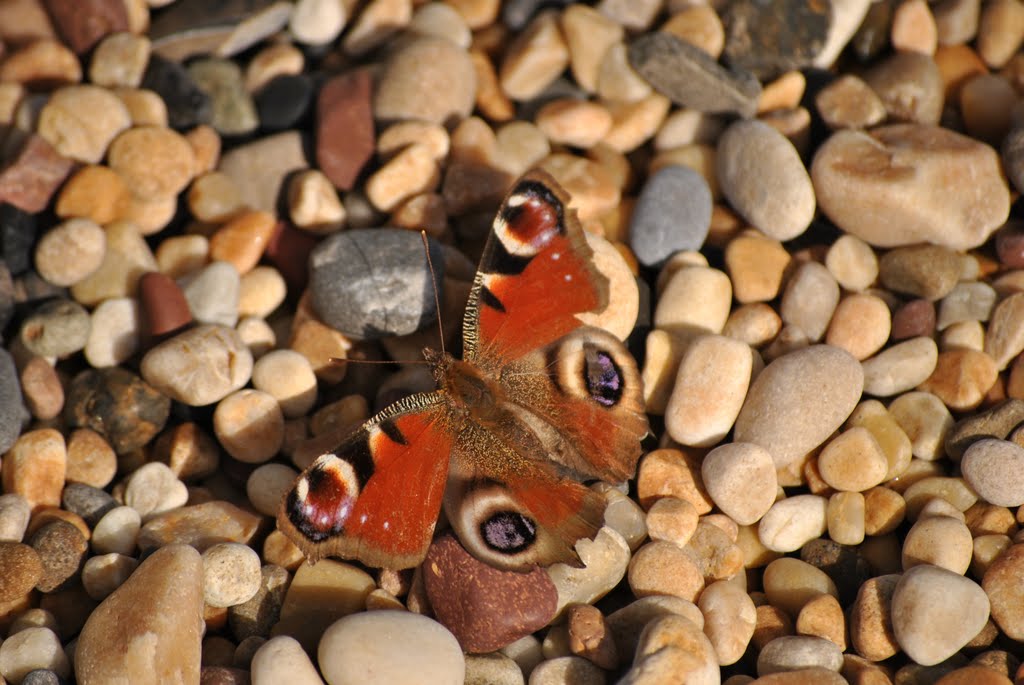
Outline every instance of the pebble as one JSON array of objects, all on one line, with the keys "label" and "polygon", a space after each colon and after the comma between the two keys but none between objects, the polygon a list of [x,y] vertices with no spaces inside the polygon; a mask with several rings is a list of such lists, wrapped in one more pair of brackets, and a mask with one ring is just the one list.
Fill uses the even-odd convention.
[{"label": "pebble", "polygon": [[735,113],[744,117],[752,116],[756,111],[761,88],[757,80],[751,73],[728,71],[700,49],[669,33],[654,32],[643,35],[631,42],[628,49],[629,64],[657,90],[671,99],[675,104],[708,113]]},{"label": "pebble", "polygon": [[85,345],[89,331],[89,316],[85,308],[73,301],[61,298],[55,298],[42,303],[23,320],[18,335],[19,340],[29,352],[40,356],[63,358],[81,350]]},{"label": "pebble", "polygon": [[720,681],[718,660],[711,642],[705,635],[700,626],[684,616],[672,615],[653,619],[644,629],[639,638],[634,667],[618,682],[629,685],[636,685],[647,682],[667,682],[674,678],[683,678],[686,682],[699,683],[715,683]]},{"label": "pebble", "polygon": [[182,191],[192,179],[195,167],[195,158],[191,147],[185,138],[171,129],[152,126],[144,126],[126,130],[111,142],[108,157],[109,166],[120,175],[129,189],[142,199],[149,200],[176,195]]},{"label": "pebble", "polygon": [[[336,621],[325,633],[318,648],[318,662],[326,680],[334,685],[365,683],[369,673],[383,682],[400,683],[412,683],[427,677],[431,682],[458,685],[464,681],[465,663],[461,649],[454,636],[432,619],[412,613],[389,611],[360,613]],[[376,646],[372,651],[366,648],[370,645]]]},{"label": "pebble", "polygon": [[960,258],[956,252],[941,246],[929,245],[896,248],[882,256],[879,262],[879,279],[883,285],[892,290],[928,300],[940,300],[949,295],[957,285],[961,270]]},{"label": "pebble", "polygon": [[661,26],[660,30],[676,35],[687,42],[700,48],[710,56],[716,59],[720,57],[725,45],[725,33],[721,18],[710,7],[702,6],[690,6],[681,9],[670,16],[668,20]]},{"label": "pebble", "polygon": [[890,310],[881,298],[865,293],[854,293],[843,298],[836,307],[829,323],[825,338],[826,343],[845,350],[860,361],[869,358],[883,347],[890,337],[892,323]]},{"label": "pebble", "polygon": [[812,636],[795,635],[778,637],[764,646],[758,655],[757,664],[757,673],[761,676],[784,672],[797,671],[813,668],[819,668],[837,672],[843,667],[843,655],[838,645],[824,638]]},{"label": "pebble", "polygon": [[817,467],[822,479],[830,486],[840,491],[855,492],[862,492],[879,484],[886,477],[889,465],[882,448],[868,429],[861,427],[852,427],[841,433],[824,446],[818,457]]},{"label": "pebble", "polygon": [[241,389],[230,394],[219,402],[213,416],[213,427],[219,443],[232,457],[244,463],[258,464],[263,463],[274,457],[281,448],[284,440],[284,417],[277,399],[268,393],[254,389]]},{"label": "pebble", "polygon": [[94,272],[101,265],[106,245],[105,233],[95,222],[87,218],[74,218],[59,224],[42,237],[35,248],[35,264],[40,276],[52,284],[62,287],[68,287],[82,280]]},{"label": "pebble", "polygon": [[1007,438],[1020,423],[1024,422],[1024,402],[1018,399],[1009,399],[1001,402],[987,410],[962,419],[954,425],[950,423],[944,436],[945,454],[955,461],[961,460],[968,448],[974,443],[982,439],[991,438],[1002,440]]},{"label": "pebble", "polygon": [[939,355],[937,345],[930,337],[916,337],[887,348],[875,356],[862,362],[864,378],[864,393],[880,397],[887,397],[899,394],[915,388],[926,381],[936,369]]},{"label": "pebble", "polygon": [[753,370],[753,356],[748,345],[723,336],[705,335],[694,339],[682,354],[675,383],[665,411],[665,426],[669,435],[682,445],[711,446],[721,441],[732,427],[745,399]]},{"label": "pebble", "polygon": [[957,324],[980,322],[988,321],[989,317],[997,298],[995,290],[986,283],[978,281],[959,282],[942,300],[939,307],[937,322],[937,329],[942,331]]},{"label": "pebble", "polygon": [[5,81],[19,83],[30,86],[48,83],[62,85],[78,84],[82,78],[81,64],[71,50],[58,41],[46,37],[33,41],[7,56],[0,70],[0,78]]},{"label": "pebble", "polygon": [[[976,247],[1005,222],[1009,207],[1006,183],[999,175],[998,157],[991,147],[946,129],[916,124],[897,124],[873,129],[870,134],[851,130],[840,131],[832,135],[816,152],[811,168],[811,177],[819,206],[837,226],[874,246],[891,247],[929,242],[956,250]],[[880,181],[879,169],[890,168],[895,159],[915,172]],[[969,193],[946,193],[936,190],[957,179],[971,179]],[[932,180],[937,173],[944,179],[940,184]]]},{"label": "pebble", "polygon": [[971,562],[973,550],[973,544],[971,532],[961,520],[952,516],[936,515],[925,516],[923,512],[921,516],[906,534],[901,552],[902,565],[905,570],[921,564],[927,564],[946,569],[961,575],[966,573]]},{"label": "pebble", "polygon": [[816,345],[792,352],[777,359],[767,366],[752,383],[745,402],[735,423],[734,441],[757,443],[770,451],[778,467],[783,467],[822,443],[849,415],[860,396],[864,375],[856,361],[845,351],[826,345]]},{"label": "pebble", "polygon": [[103,490],[83,483],[67,483],[62,491],[61,504],[64,509],[80,516],[92,529],[105,514],[117,506],[117,502],[107,493]]},{"label": "pebble", "polygon": [[270,639],[261,646],[253,656],[251,664],[251,685],[272,685],[285,681],[301,685],[324,685],[309,657],[298,642],[289,636],[281,635]]},{"label": "pebble", "polygon": [[570,53],[560,30],[556,12],[541,12],[509,44],[498,71],[499,83],[504,93],[513,100],[522,101],[530,100],[541,94],[569,65]]},{"label": "pebble", "polygon": [[930,376],[918,386],[919,390],[933,393],[941,399],[946,406],[955,411],[964,411],[976,408],[984,399],[986,394],[998,378],[998,369],[995,361],[986,353],[968,349],[954,349],[954,350],[939,352],[934,370]]},{"label": "pebble", "polygon": [[1014,507],[1024,504],[1024,484],[1016,477],[1020,470],[1015,467],[1024,457],[1024,447],[1002,439],[986,438],[972,443],[964,452],[961,462],[961,469],[965,479],[981,498],[993,504]]},{"label": "pebble", "polygon": [[134,298],[111,298],[104,301],[93,310],[90,322],[89,334],[83,350],[86,359],[93,368],[113,367],[127,361],[138,351],[140,344],[140,328],[138,304]]},{"label": "pebble", "polygon": [[952,505],[954,509],[961,512],[965,511],[977,502],[977,494],[969,488],[963,479],[958,477],[926,476],[918,479],[903,491],[903,497],[907,504],[907,515],[909,519],[916,520],[923,508],[932,499],[941,499]]},{"label": "pebble", "polygon": [[753,600],[735,583],[724,581],[718,581],[706,587],[699,600],[698,605],[705,620],[704,631],[711,643],[720,665],[725,666],[735,663],[742,657],[753,635],[756,624],[756,610]]},{"label": "pebble", "polygon": [[790,552],[798,550],[807,542],[822,535],[827,529],[827,499],[816,495],[798,495],[776,501],[761,519],[758,525],[758,536],[763,545],[771,550],[781,552]]},{"label": "pebble", "polygon": [[701,466],[695,452],[667,448],[654,450],[646,454],[640,462],[637,477],[637,495],[641,506],[649,508],[658,498],[669,496],[685,500],[691,503],[701,515],[709,513],[713,507],[713,503],[705,489],[700,476]]},{"label": "pebble", "polygon": [[635,596],[640,597],[655,595],[665,595],[677,597],[694,602],[704,588],[704,579],[703,574],[696,560],[682,548],[672,542],[660,541],[652,541],[640,548],[630,561],[628,575],[629,585]]},{"label": "pebble", "polygon": [[259,589],[262,581],[260,557],[253,549],[243,544],[229,542],[214,545],[208,548],[202,553],[203,569],[203,592],[205,604],[214,607],[229,607],[244,603],[253,597]]},{"label": "pebble", "polygon": [[814,100],[816,108],[827,126],[832,130],[845,129],[866,129],[881,123],[886,117],[886,106],[866,82],[854,74],[844,74],[820,90]]},{"label": "pebble", "polygon": [[131,301],[136,321],[136,338],[141,331],[155,340],[180,331],[192,321],[192,312],[185,295],[181,288],[171,277],[161,272],[151,271],[143,275],[139,280],[138,305]]},{"label": "pebble", "polygon": [[67,440],[66,481],[71,482],[80,482],[102,489],[112,481],[117,469],[117,456],[105,438],[98,433],[88,428],[80,428],[71,432]]},{"label": "pebble", "polygon": [[[40,112],[37,132],[62,155],[71,159],[88,164],[97,164],[102,160],[107,149],[121,132],[127,129],[131,123],[128,111],[118,98],[109,90],[92,85],[74,85],[55,90]],[[100,115],[84,119],[77,115],[82,111],[95,112]]]},{"label": "pebble", "polygon": [[[358,338],[376,338],[385,335],[404,335],[415,331],[436,317],[432,298],[424,295],[429,292],[430,277],[420,237],[411,231],[373,229],[369,230],[351,230],[333,235],[321,242],[310,256],[310,284],[312,305],[325,323],[347,335]],[[442,258],[435,243],[431,242],[431,258],[438,281],[443,281]],[[360,254],[361,260],[353,262],[351,254]]]},{"label": "pebble", "polygon": [[314,567],[304,562],[296,569],[281,607],[280,620],[271,631],[273,635],[289,635],[299,641],[307,652],[314,650],[327,628],[341,618],[363,611],[366,606],[367,597],[376,586],[372,577],[364,571],[349,564],[329,559],[321,559]]},{"label": "pebble", "polygon": [[0,540],[7,542],[20,542],[23,538],[31,516],[31,506],[25,498],[18,494],[10,493],[8,494],[0,495]]},{"label": "pebble", "polygon": [[484,655],[466,655],[465,685],[525,685],[524,672],[513,659],[500,653],[493,653]]},{"label": "pebble", "polygon": [[83,684],[121,681],[130,682],[196,682],[199,678],[203,607],[202,590],[202,563],[199,553],[185,545],[170,545],[157,550],[143,561],[133,574],[97,607],[88,618],[77,641],[74,669],[78,681]]},{"label": "pebble", "polygon": [[146,550],[181,542],[192,546],[201,551],[216,543],[229,542],[249,543],[257,532],[261,519],[254,514],[224,501],[215,500],[198,504],[179,507],[149,519],[140,530],[138,541],[139,549]]},{"label": "pebble", "polygon": [[[297,131],[286,131],[277,134],[264,137],[234,148],[224,154],[217,169],[230,178],[241,193],[242,203],[255,210],[275,212],[278,198],[286,178],[293,172],[304,169],[308,166],[301,138]],[[323,160],[319,160],[328,176],[327,163]]]},{"label": "pebble", "polygon": [[20,376],[21,389],[25,404],[32,416],[38,419],[47,420],[57,417],[63,408],[64,400],[64,391],[59,377],[56,370],[44,357],[33,356],[23,365]]},{"label": "pebble", "polygon": [[[374,153],[373,111],[370,74],[364,70],[356,70],[332,78],[324,83],[318,94],[316,113],[316,160],[319,167],[336,188],[346,190],[352,189],[361,170]],[[414,86],[403,83],[388,87],[399,93],[388,97],[394,99],[404,94],[405,88]],[[407,106],[404,101],[394,104],[385,99],[385,108],[392,106],[396,108]],[[382,80],[376,92],[377,98],[381,97]],[[401,79],[401,74],[390,79],[389,84]],[[417,65],[428,69],[431,65]]]},{"label": "pebble", "polygon": [[581,685],[603,685],[607,682],[604,671],[582,657],[567,655],[569,656],[557,656],[541,662],[531,673],[530,682],[536,685],[556,685],[560,683],[571,682],[581,683]]},{"label": "pebble", "polygon": [[979,55],[989,67],[998,68],[1006,65],[1017,51],[1024,39],[1024,12],[1018,4],[1004,0],[1000,0],[984,7],[980,17],[977,47]]},{"label": "pebble", "polygon": [[119,455],[144,446],[162,429],[168,418],[171,400],[155,388],[131,372],[121,367],[108,368],[83,371],[74,377],[67,391],[65,418],[71,426],[90,428],[101,434]]},{"label": "pebble", "polygon": [[123,494],[124,502],[138,512],[143,519],[148,519],[184,505],[188,498],[188,492],[183,483],[177,479],[168,466],[160,462],[149,462],[136,469],[127,479]]},{"label": "pebble", "polygon": [[783,323],[797,328],[812,342],[819,341],[824,335],[836,309],[840,295],[838,284],[826,267],[817,262],[807,262],[796,267],[789,279],[783,292],[779,310]]},{"label": "pebble", "polygon": [[13,209],[25,212],[40,212],[47,206],[60,185],[72,170],[73,162],[55,151],[53,147],[38,135],[23,136],[19,146],[17,137],[10,145],[14,146],[8,157],[8,162],[0,172],[0,198]]},{"label": "pebble", "polygon": [[125,582],[138,566],[138,561],[132,557],[115,553],[92,556],[86,561],[82,569],[82,584],[85,591],[91,598],[97,601],[102,601]]},{"label": "pebble", "polygon": [[188,277],[182,287],[182,292],[192,317],[197,321],[204,324],[214,324],[226,327],[233,327],[238,321],[238,306],[240,283],[240,274],[237,266],[227,261],[220,260],[212,262]]},{"label": "pebble", "polygon": [[293,223],[304,230],[319,234],[330,234],[341,228],[346,221],[346,211],[329,178],[321,171],[312,169],[296,174],[291,180],[288,190],[289,215]]},{"label": "pebble", "polygon": [[790,255],[778,240],[769,237],[751,229],[731,239],[725,249],[725,264],[732,281],[735,299],[741,303],[767,302],[775,298],[779,292],[784,274],[791,260]]},{"label": "pebble", "polygon": [[693,266],[676,271],[665,285],[654,312],[654,326],[661,330],[683,334],[690,333],[720,333],[728,317],[732,295],[732,289],[728,276],[719,270],[706,267]]},{"label": "pebble", "polygon": [[476,78],[474,66],[467,52],[445,38],[422,37],[412,40],[391,55],[385,65],[373,97],[373,113],[376,119],[388,121],[418,119],[442,124],[463,119],[470,114],[474,103]]},{"label": "pebble", "polygon": [[272,563],[268,563],[261,566],[259,587],[254,595],[244,602],[230,607],[228,611],[228,623],[235,638],[244,641],[251,638],[264,639],[279,618],[282,604],[291,578],[287,570]]},{"label": "pebble", "polygon": [[70,293],[75,300],[85,306],[97,306],[105,299],[134,296],[139,279],[145,272],[156,270],[156,264],[153,254],[136,225],[128,221],[116,221],[105,226],[106,248],[100,266],[89,275],[71,286]]},{"label": "pebble", "polygon": [[630,244],[638,260],[646,266],[659,266],[675,253],[684,250],[698,250],[705,240],[711,219],[712,197],[707,183],[700,174],[686,167],[672,165],[665,167],[649,177],[640,194],[631,216],[629,230]]},{"label": "pebble", "polygon": [[778,489],[774,460],[769,452],[757,445],[750,443],[733,442],[716,447],[704,457],[701,467],[702,481],[715,505],[740,525],[751,525],[759,521],[775,501]]},{"label": "pebble", "polygon": [[29,627],[8,636],[0,648],[0,675],[13,684],[25,682],[29,673],[38,669],[50,669],[60,678],[68,678],[71,674],[70,662],[57,634],[48,627]]},{"label": "pebble", "polygon": [[5,571],[4,577],[0,581],[0,601],[7,603],[28,595],[42,578],[43,572],[42,563],[39,555],[33,547],[16,542],[0,542],[0,560],[3,564]]},{"label": "pebble", "polygon": [[383,43],[397,31],[405,27],[410,23],[412,12],[412,3],[407,0],[373,0],[364,7],[343,40],[342,45],[346,54],[353,56],[361,56]]},{"label": "pebble", "polygon": [[285,419],[298,418],[307,414],[313,407],[317,398],[317,379],[307,358],[295,351],[282,349],[269,352],[256,361],[253,369],[252,382],[255,389],[265,392],[277,401]]},{"label": "pebble", "polygon": [[423,576],[427,595],[437,620],[455,636],[464,651],[475,653],[491,652],[535,631],[549,622],[556,613],[558,595],[554,584],[543,569],[535,569],[528,573],[496,569],[472,557],[454,537],[446,536],[434,542],[427,554]]},{"label": "pebble", "polygon": [[36,530],[26,541],[38,553],[42,566],[42,574],[36,586],[41,592],[46,593],[65,588],[79,572],[88,548],[88,542],[76,526],[61,519],[54,519]]},{"label": "pebble", "polygon": [[628,50],[627,45],[620,40],[612,44],[604,53],[599,66],[596,85],[597,94],[601,97],[615,102],[628,103],[638,102],[652,94],[653,90],[651,85],[639,75],[629,63]]},{"label": "pebble", "polygon": [[89,68],[89,81],[96,85],[107,88],[125,87],[134,88],[140,85],[150,56],[151,42],[147,37],[127,32],[109,34],[97,44],[92,56]]},{"label": "pebble", "polygon": [[203,406],[216,402],[244,386],[250,379],[253,363],[252,355],[233,329],[222,326],[202,325],[188,330],[154,347],[141,359],[140,372],[146,380],[166,396],[190,406]]},{"label": "pebble", "polygon": [[367,197],[376,209],[386,212],[394,210],[400,203],[416,195],[435,191],[440,180],[439,172],[432,152],[428,146],[414,142],[381,167],[367,180],[365,189]]},{"label": "pebble", "polygon": [[993,561],[985,572],[982,581],[984,591],[991,603],[991,618],[1006,636],[1015,640],[1024,634],[1024,616],[1020,611],[1021,588],[1018,579],[1024,553],[1024,549],[1018,544],[1012,544]]},{"label": "pebble", "polygon": [[560,16],[560,24],[570,56],[570,67],[576,84],[588,92],[594,92],[597,88],[598,75],[602,62],[612,45],[620,42],[625,34],[622,25],[594,8],[580,4],[574,3],[567,6]]},{"label": "pebble", "polygon": [[166,104],[168,115],[168,126],[179,131],[190,129],[200,124],[208,124],[212,117],[212,104],[208,95],[198,87],[185,67],[177,61],[165,58],[158,53],[150,55],[140,87],[157,93]]},{"label": "pebble", "polygon": [[1014,293],[1000,301],[995,307],[986,333],[984,350],[994,361],[999,370],[1005,369],[1010,362],[1019,355],[1024,348],[1024,333],[1022,323],[1024,319],[1024,293]]},{"label": "pebble", "polygon": [[230,219],[214,232],[209,241],[209,256],[214,262],[221,261],[232,265],[239,274],[244,275],[254,268],[262,256],[274,232],[276,225],[276,218],[267,212],[257,211],[244,211],[238,215]]},{"label": "pebble", "polygon": [[2,467],[3,492],[22,496],[34,512],[46,507],[56,507],[60,505],[61,492],[64,486],[67,453],[64,438],[59,432],[51,428],[40,428],[23,433],[4,456]]},{"label": "pebble", "polygon": [[924,666],[934,665],[952,656],[980,631],[989,617],[989,600],[982,588],[972,581],[948,570],[928,565],[920,565],[907,570],[897,583],[892,596],[892,618],[893,632],[898,643],[910,658]]},{"label": "pebble", "polygon": [[142,521],[140,513],[131,506],[116,506],[105,513],[94,526],[92,531],[91,544],[94,551],[99,554],[118,554],[124,556],[132,556],[136,549],[136,542]]},{"label": "pebble", "polygon": [[346,5],[328,0],[300,0],[295,6],[291,13],[288,24],[289,32],[297,42],[315,46],[320,46],[333,42],[341,32],[347,22],[349,9]]}]

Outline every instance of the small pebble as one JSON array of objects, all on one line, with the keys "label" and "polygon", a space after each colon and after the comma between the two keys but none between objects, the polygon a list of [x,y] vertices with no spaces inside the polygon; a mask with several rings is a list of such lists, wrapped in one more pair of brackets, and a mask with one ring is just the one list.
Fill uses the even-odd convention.
[{"label": "small pebble", "polygon": [[83,350],[86,359],[93,368],[114,367],[127,361],[137,352],[140,345],[140,319],[137,301],[133,298],[111,298],[104,301],[93,310],[90,323],[89,334]]},{"label": "small pebble", "polygon": [[87,218],[76,218],[67,220],[45,234],[40,240],[35,249],[35,264],[40,276],[55,285],[63,287],[71,286],[87,277],[98,269],[102,261],[106,245],[106,236],[102,229],[93,221]]},{"label": "small pebble", "polygon": [[215,607],[230,607],[246,602],[258,591],[261,583],[260,560],[258,554],[251,548],[242,544],[229,542],[211,546],[202,553],[203,567],[203,586],[204,600],[207,605]]},{"label": "small pebble", "polygon": [[962,521],[951,516],[937,515],[925,516],[923,513],[906,534],[901,552],[903,570],[925,564],[946,569],[960,575],[965,574],[970,565],[973,551],[972,533]]},{"label": "small pebble", "polygon": [[817,342],[823,337],[834,314],[839,301],[840,294],[838,285],[827,268],[817,262],[806,262],[796,268],[790,277],[782,296],[779,310],[783,323],[795,327],[805,334],[809,342]]},{"label": "small pebble", "polygon": [[647,266],[657,266],[677,252],[683,250],[698,250],[703,243],[710,225],[712,198],[707,184],[701,175],[685,167],[668,166],[653,174],[644,185],[632,214],[630,222],[630,243],[638,259]]},{"label": "small pebble", "polygon": [[32,353],[44,357],[66,357],[83,349],[89,334],[89,315],[83,306],[71,300],[57,298],[45,302],[37,307],[24,319],[18,332],[19,341]]},{"label": "small pebble", "polygon": [[878,485],[887,476],[888,462],[884,452],[869,430],[861,427],[852,427],[841,433],[826,444],[819,454],[817,466],[822,479],[830,486],[840,491],[861,492]]},{"label": "small pebble", "polygon": [[230,607],[228,611],[228,623],[234,636],[242,641],[252,638],[266,636],[279,618],[283,601],[291,578],[289,573],[282,567],[267,563],[260,568],[260,583],[257,592],[247,601]]},{"label": "small pebble", "polygon": [[[41,137],[51,143],[60,155],[88,164],[97,164],[102,160],[107,149],[121,132],[129,128],[130,122],[128,111],[118,98],[109,90],[92,85],[76,85],[63,87],[52,94],[39,114],[38,132]],[[77,114],[83,111],[96,112],[97,116],[84,119]],[[119,171],[116,165],[111,163],[115,171]]]},{"label": "small pebble", "polygon": [[176,195],[182,191],[192,178],[195,166],[194,154],[190,145],[181,135],[170,129],[157,127],[137,127],[120,134],[110,145],[108,160],[110,167],[121,176],[130,190],[145,200]]},{"label": "small pebble", "polygon": [[953,250],[939,246],[923,245],[918,246],[898,248],[886,253],[879,262],[879,275],[881,283],[890,289],[905,294],[930,300],[938,300],[947,296],[955,287],[959,279],[961,271],[959,255]]},{"label": "small pebble", "polygon": [[141,466],[128,477],[123,493],[124,503],[137,511],[143,519],[148,519],[184,505],[188,498],[188,492],[183,483],[177,479],[168,466],[160,462],[150,462]]},{"label": "small pebble", "polygon": [[994,310],[987,331],[985,339],[985,351],[994,361],[998,369],[1003,370],[1024,348],[1024,333],[1021,329],[1024,322],[1024,293],[1015,293],[1000,301]]},{"label": "small pebble", "polygon": [[238,306],[240,283],[240,273],[234,264],[223,260],[212,262],[187,278],[182,288],[182,292],[192,316],[197,321],[204,324],[214,324],[226,327],[232,327],[237,323],[239,315]]},{"label": "small pebble", "polygon": [[991,357],[983,352],[967,349],[957,349],[939,353],[935,367],[931,375],[918,386],[919,390],[933,393],[941,399],[951,410],[964,411],[976,408],[981,403],[998,376],[997,364]]},{"label": "small pebble", "polygon": [[71,432],[67,440],[67,455],[66,478],[67,482],[79,482],[99,488],[103,488],[113,480],[117,469],[117,457],[110,445],[100,434],[88,428],[80,428]]},{"label": "small pebble", "polygon": [[284,438],[284,419],[278,399],[266,392],[253,389],[242,389],[234,392],[221,400],[214,411],[213,420],[214,431],[221,446],[234,458],[245,463],[261,464],[272,458],[281,448]]},{"label": "small pebble", "polygon": [[84,371],[74,377],[67,391],[67,399],[64,413],[65,419],[72,427],[92,429],[104,437],[118,455],[145,446],[164,426],[170,413],[170,399],[154,387],[122,366]]},{"label": "small pebble", "polygon": [[814,668],[820,668],[838,672],[843,664],[843,655],[838,645],[826,639],[819,637],[798,635],[778,637],[764,646],[758,655],[757,664],[757,673],[762,676],[783,672]]},{"label": "small pebble", "polygon": [[274,635],[289,635],[299,641],[307,651],[315,649],[326,629],[339,619],[365,610],[367,597],[376,586],[372,577],[364,571],[349,564],[329,559],[321,559],[314,567],[304,562],[296,569],[281,607],[280,620],[273,630]]},{"label": "small pebble", "polygon": [[172,338],[151,349],[143,358],[140,367],[141,374],[165,395],[190,406],[202,406],[216,402],[247,383],[251,375],[253,361],[250,353],[233,329],[220,326],[204,325],[191,329]]},{"label": "small pebble", "polygon": [[285,681],[301,685],[324,685],[317,670],[300,644],[291,637],[280,635],[265,642],[254,654],[251,664],[251,685],[271,685]]},{"label": "small pebble", "polygon": [[734,295],[737,301],[744,304],[771,301],[778,295],[785,272],[791,261],[791,256],[780,242],[755,231],[748,231],[731,240],[725,249],[725,265],[732,280]]},{"label": "small pebble", "polygon": [[60,639],[54,631],[46,627],[30,627],[10,635],[0,647],[0,674],[10,683],[21,683],[32,670],[47,669],[54,671],[60,678],[68,678],[71,674],[71,666]]},{"label": "small pebble", "polygon": [[28,595],[42,578],[43,570],[40,556],[33,547],[15,542],[0,542],[0,559],[6,572],[0,582],[0,602],[9,602]]},{"label": "small pebble", "polygon": [[1016,466],[1024,457],[1024,448],[1015,443],[1000,439],[986,438],[973,443],[964,451],[961,466],[964,478],[982,499],[996,505],[1014,507],[1024,504],[1024,485],[1017,477],[1021,470]]},{"label": "small pebble", "polygon": [[65,480],[67,453],[64,437],[56,430],[47,427],[24,432],[4,456],[2,464],[3,492],[20,495],[35,512],[46,507],[58,507]]},{"label": "small pebble", "polygon": [[938,358],[938,349],[934,341],[927,337],[916,337],[889,347],[873,357],[862,362],[864,378],[864,393],[880,397],[887,397],[899,394],[917,387],[928,379],[936,369]]},{"label": "small pebble", "polygon": [[21,389],[26,407],[35,418],[43,420],[53,419],[60,414],[64,403],[64,390],[61,384],[61,380],[54,367],[44,357],[33,356],[23,365],[20,376]]},{"label": "small pebble", "polygon": [[117,554],[129,557],[133,555],[136,549],[136,542],[141,525],[141,517],[138,511],[131,506],[118,506],[107,512],[95,525],[92,531],[91,544],[94,551],[99,554]]},{"label": "small pebble", "polygon": [[64,509],[80,516],[92,528],[108,512],[117,506],[116,500],[103,490],[83,483],[69,483],[64,486],[61,498],[61,504]]},{"label": "small pebble", "polygon": [[117,297],[133,296],[139,279],[145,272],[157,270],[155,258],[136,224],[126,221],[116,221],[104,227],[107,248],[102,262],[98,269],[85,278],[71,286],[70,291],[73,298],[83,306],[96,306],[104,300]]},{"label": "small pebble", "polygon": [[249,543],[256,533],[260,522],[259,516],[226,502],[215,500],[198,504],[179,507],[153,517],[146,521],[139,533],[138,545],[143,551],[180,542],[202,550],[221,542]]},{"label": "small pebble", "polygon": [[0,495],[0,541],[9,542],[20,542],[23,538],[31,516],[31,506],[25,498],[17,494],[11,493]]},{"label": "small pebble", "polygon": [[[228,151],[221,157],[218,169],[232,179],[241,193],[243,203],[252,209],[271,212],[275,211],[279,195],[289,174],[307,168],[308,164],[301,137],[298,131],[287,131],[257,139]],[[328,162],[318,156],[318,163],[329,176]]]},{"label": "small pebble", "polygon": [[88,542],[81,532],[73,524],[57,519],[45,524],[29,537],[27,542],[38,553],[42,566],[42,574],[36,586],[41,592],[46,593],[65,588],[79,572],[88,549]]},{"label": "small pebble", "polygon": [[114,553],[91,556],[85,563],[82,569],[82,585],[88,595],[95,600],[102,601],[125,582],[138,566],[138,561],[132,557]]},{"label": "small pebble", "polygon": [[807,542],[822,535],[827,529],[827,500],[817,495],[797,495],[777,501],[765,514],[758,525],[758,537],[768,549],[780,552],[790,552],[798,550]]}]

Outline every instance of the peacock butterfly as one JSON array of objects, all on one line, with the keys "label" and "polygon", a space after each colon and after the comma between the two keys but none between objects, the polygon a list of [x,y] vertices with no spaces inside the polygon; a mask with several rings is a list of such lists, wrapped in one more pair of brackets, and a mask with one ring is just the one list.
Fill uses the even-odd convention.
[{"label": "peacock butterfly", "polygon": [[426,349],[438,390],[406,397],[376,414],[331,453],[323,454],[301,474],[283,500],[277,524],[312,562],[327,556],[356,559],[369,566],[398,569],[416,566],[425,558],[441,508],[464,547],[477,558],[498,568],[521,570],[557,562],[579,564],[573,547],[578,539],[594,536],[602,524],[605,498],[582,484],[586,480],[622,481],[633,476],[648,424],[642,401],[642,385],[635,361],[621,342],[607,331],[584,325],[576,315],[603,310],[608,301],[608,280],[594,266],[594,257],[564,190],[546,173],[534,170],[515,182],[495,218],[470,294],[463,321],[463,359]]}]

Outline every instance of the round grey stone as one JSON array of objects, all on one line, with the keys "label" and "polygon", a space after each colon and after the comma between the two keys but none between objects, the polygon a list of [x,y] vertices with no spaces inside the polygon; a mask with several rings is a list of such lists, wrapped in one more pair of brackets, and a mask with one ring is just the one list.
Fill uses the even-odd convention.
[{"label": "round grey stone", "polygon": [[15,442],[21,431],[21,425],[28,415],[23,402],[17,369],[11,356],[5,349],[0,349],[0,452],[6,452]]},{"label": "round grey stone", "polygon": [[704,178],[697,172],[687,167],[673,165],[662,168],[648,179],[640,193],[630,222],[630,241],[632,249],[640,262],[646,266],[658,266],[678,251],[699,249],[707,236],[710,224],[713,202],[710,190]]}]

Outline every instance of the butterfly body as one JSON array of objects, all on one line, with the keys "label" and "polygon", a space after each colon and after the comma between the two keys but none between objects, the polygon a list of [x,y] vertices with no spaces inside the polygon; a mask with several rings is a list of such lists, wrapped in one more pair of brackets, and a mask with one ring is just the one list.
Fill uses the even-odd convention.
[{"label": "butterfly body", "polygon": [[596,534],[602,522],[604,498],[582,484],[586,479],[621,481],[632,476],[648,426],[642,405],[642,388],[635,362],[618,339],[603,330],[582,325],[576,314],[599,310],[607,303],[607,280],[593,267],[593,256],[560,188],[545,174],[534,172],[516,183],[499,212],[470,294],[464,321],[464,353],[461,361],[443,352],[424,351],[437,383],[437,391],[409,396],[380,412],[331,453],[323,455],[301,475],[284,500],[278,524],[312,561],[330,555],[358,559],[371,566],[405,568],[422,562],[441,509],[466,550],[495,567],[522,570],[557,562],[576,563],[575,541]]}]

